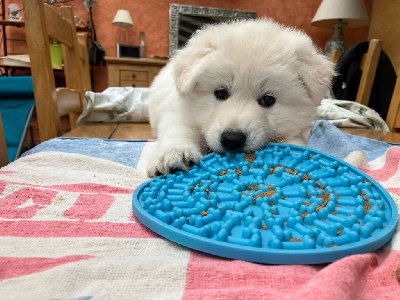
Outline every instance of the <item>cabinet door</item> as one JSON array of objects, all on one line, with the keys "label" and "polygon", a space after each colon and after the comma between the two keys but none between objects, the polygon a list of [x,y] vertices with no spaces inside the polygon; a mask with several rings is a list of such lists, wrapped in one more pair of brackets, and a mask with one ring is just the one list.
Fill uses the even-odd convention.
[{"label": "cabinet door", "polygon": [[120,83],[120,87],[149,87],[149,85],[147,81],[143,81],[127,80],[121,80]]},{"label": "cabinet door", "polygon": [[132,63],[124,63],[122,64],[118,63],[108,62],[108,87],[149,87],[154,79],[154,78],[159,72],[163,66],[145,65],[141,62],[141,65],[136,64]]},{"label": "cabinet door", "polygon": [[140,70],[131,70],[121,69],[120,72],[120,80],[122,84],[122,81],[130,80],[142,82],[148,82],[148,71]]}]

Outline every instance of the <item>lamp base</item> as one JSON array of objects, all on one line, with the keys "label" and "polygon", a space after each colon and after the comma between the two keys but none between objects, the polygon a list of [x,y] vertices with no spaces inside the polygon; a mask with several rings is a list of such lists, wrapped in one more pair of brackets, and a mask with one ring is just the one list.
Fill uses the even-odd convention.
[{"label": "lamp base", "polygon": [[347,44],[344,38],[343,33],[344,28],[346,24],[345,22],[340,21],[332,24],[333,28],[333,34],[331,38],[327,42],[325,48],[325,54],[329,57],[331,57],[332,53],[334,50],[338,50],[342,52],[343,53],[347,48]]}]

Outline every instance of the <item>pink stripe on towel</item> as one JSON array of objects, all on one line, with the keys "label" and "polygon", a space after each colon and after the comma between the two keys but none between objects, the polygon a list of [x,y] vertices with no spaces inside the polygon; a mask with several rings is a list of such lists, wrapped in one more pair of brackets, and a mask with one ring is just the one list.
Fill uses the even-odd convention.
[{"label": "pink stripe on towel", "polygon": [[385,155],[386,155],[385,164],[380,168],[376,170],[374,170],[360,169],[363,171],[374,179],[379,182],[383,182],[388,180],[398,172],[400,165],[400,147],[390,147],[387,151]]},{"label": "pink stripe on towel", "polygon": [[333,263],[325,265],[308,265],[302,266],[286,265],[264,265],[235,260],[221,258],[192,251],[188,265],[184,299],[309,299],[399,299],[400,291],[400,283],[397,282],[396,271],[400,266],[400,251],[385,251],[381,250],[374,254],[366,254],[350,256]]},{"label": "pink stripe on towel", "polygon": [[0,257],[0,264],[1,268],[0,275],[0,281],[11,278],[35,273],[44,271],[62,265],[69,263],[75,262],[86,259],[93,258],[93,256],[83,255],[73,255],[57,258],[28,257]]}]

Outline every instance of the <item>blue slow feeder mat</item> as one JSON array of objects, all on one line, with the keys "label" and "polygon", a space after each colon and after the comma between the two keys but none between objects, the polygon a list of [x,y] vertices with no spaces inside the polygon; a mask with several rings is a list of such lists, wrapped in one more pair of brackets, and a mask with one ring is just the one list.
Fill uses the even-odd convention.
[{"label": "blue slow feeder mat", "polygon": [[348,255],[371,252],[385,245],[393,237],[398,217],[397,208],[392,198],[377,182],[361,171],[345,162],[324,153],[299,146],[269,143],[262,149],[252,154],[239,153],[209,154],[200,161],[199,166],[193,166],[190,171],[161,176],[142,184],[133,195],[133,210],[138,219],[146,226],[163,237],[193,249],[224,257],[268,264],[312,264],[332,262]]}]

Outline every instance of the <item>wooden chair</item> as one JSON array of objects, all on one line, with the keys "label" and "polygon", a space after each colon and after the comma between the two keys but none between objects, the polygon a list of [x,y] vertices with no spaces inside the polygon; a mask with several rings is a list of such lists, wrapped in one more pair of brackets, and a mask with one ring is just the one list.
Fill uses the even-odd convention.
[{"label": "wooden chair", "polygon": [[1,118],[1,113],[0,115],[0,167],[2,167],[8,164],[8,157],[6,143],[5,138],[2,121]]},{"label": "wooden chair", "polygon": [[[42,0],[23,0],[25,22],[26,38],[30,60],[35,99],[36,111],[40,138],[42,142],[61,135],[60,122],[60,116],[68,114],[72,129],[76,126],[76,121],[82,110],[82,101],[85,91],[91,90],[91,83],[86,40],[85,35],[76,33],[76,29],[72,7],[62,6],[59,13],[50,6],[44,4]],[[61,42],[66,85],[65,89],[56,89],[50,53],[49,37]]]},{"label": "wooden chair", "polygon": [[[375,77],[379,59],[382,48],[382,41],[377,39],[372,39],[369,44],[368,51],[363,55],[359,66],[362,73],[358,90],[355,102],[368,106]],[[386,122],[390,130],[394,132],[400,132],[400,73],[398,73],[395,88],[391,100],[386,119]],[[340,51],[336,50],[332,52],[331,59],[332,63],[337,63],[337,62],[341,55]]]}]

